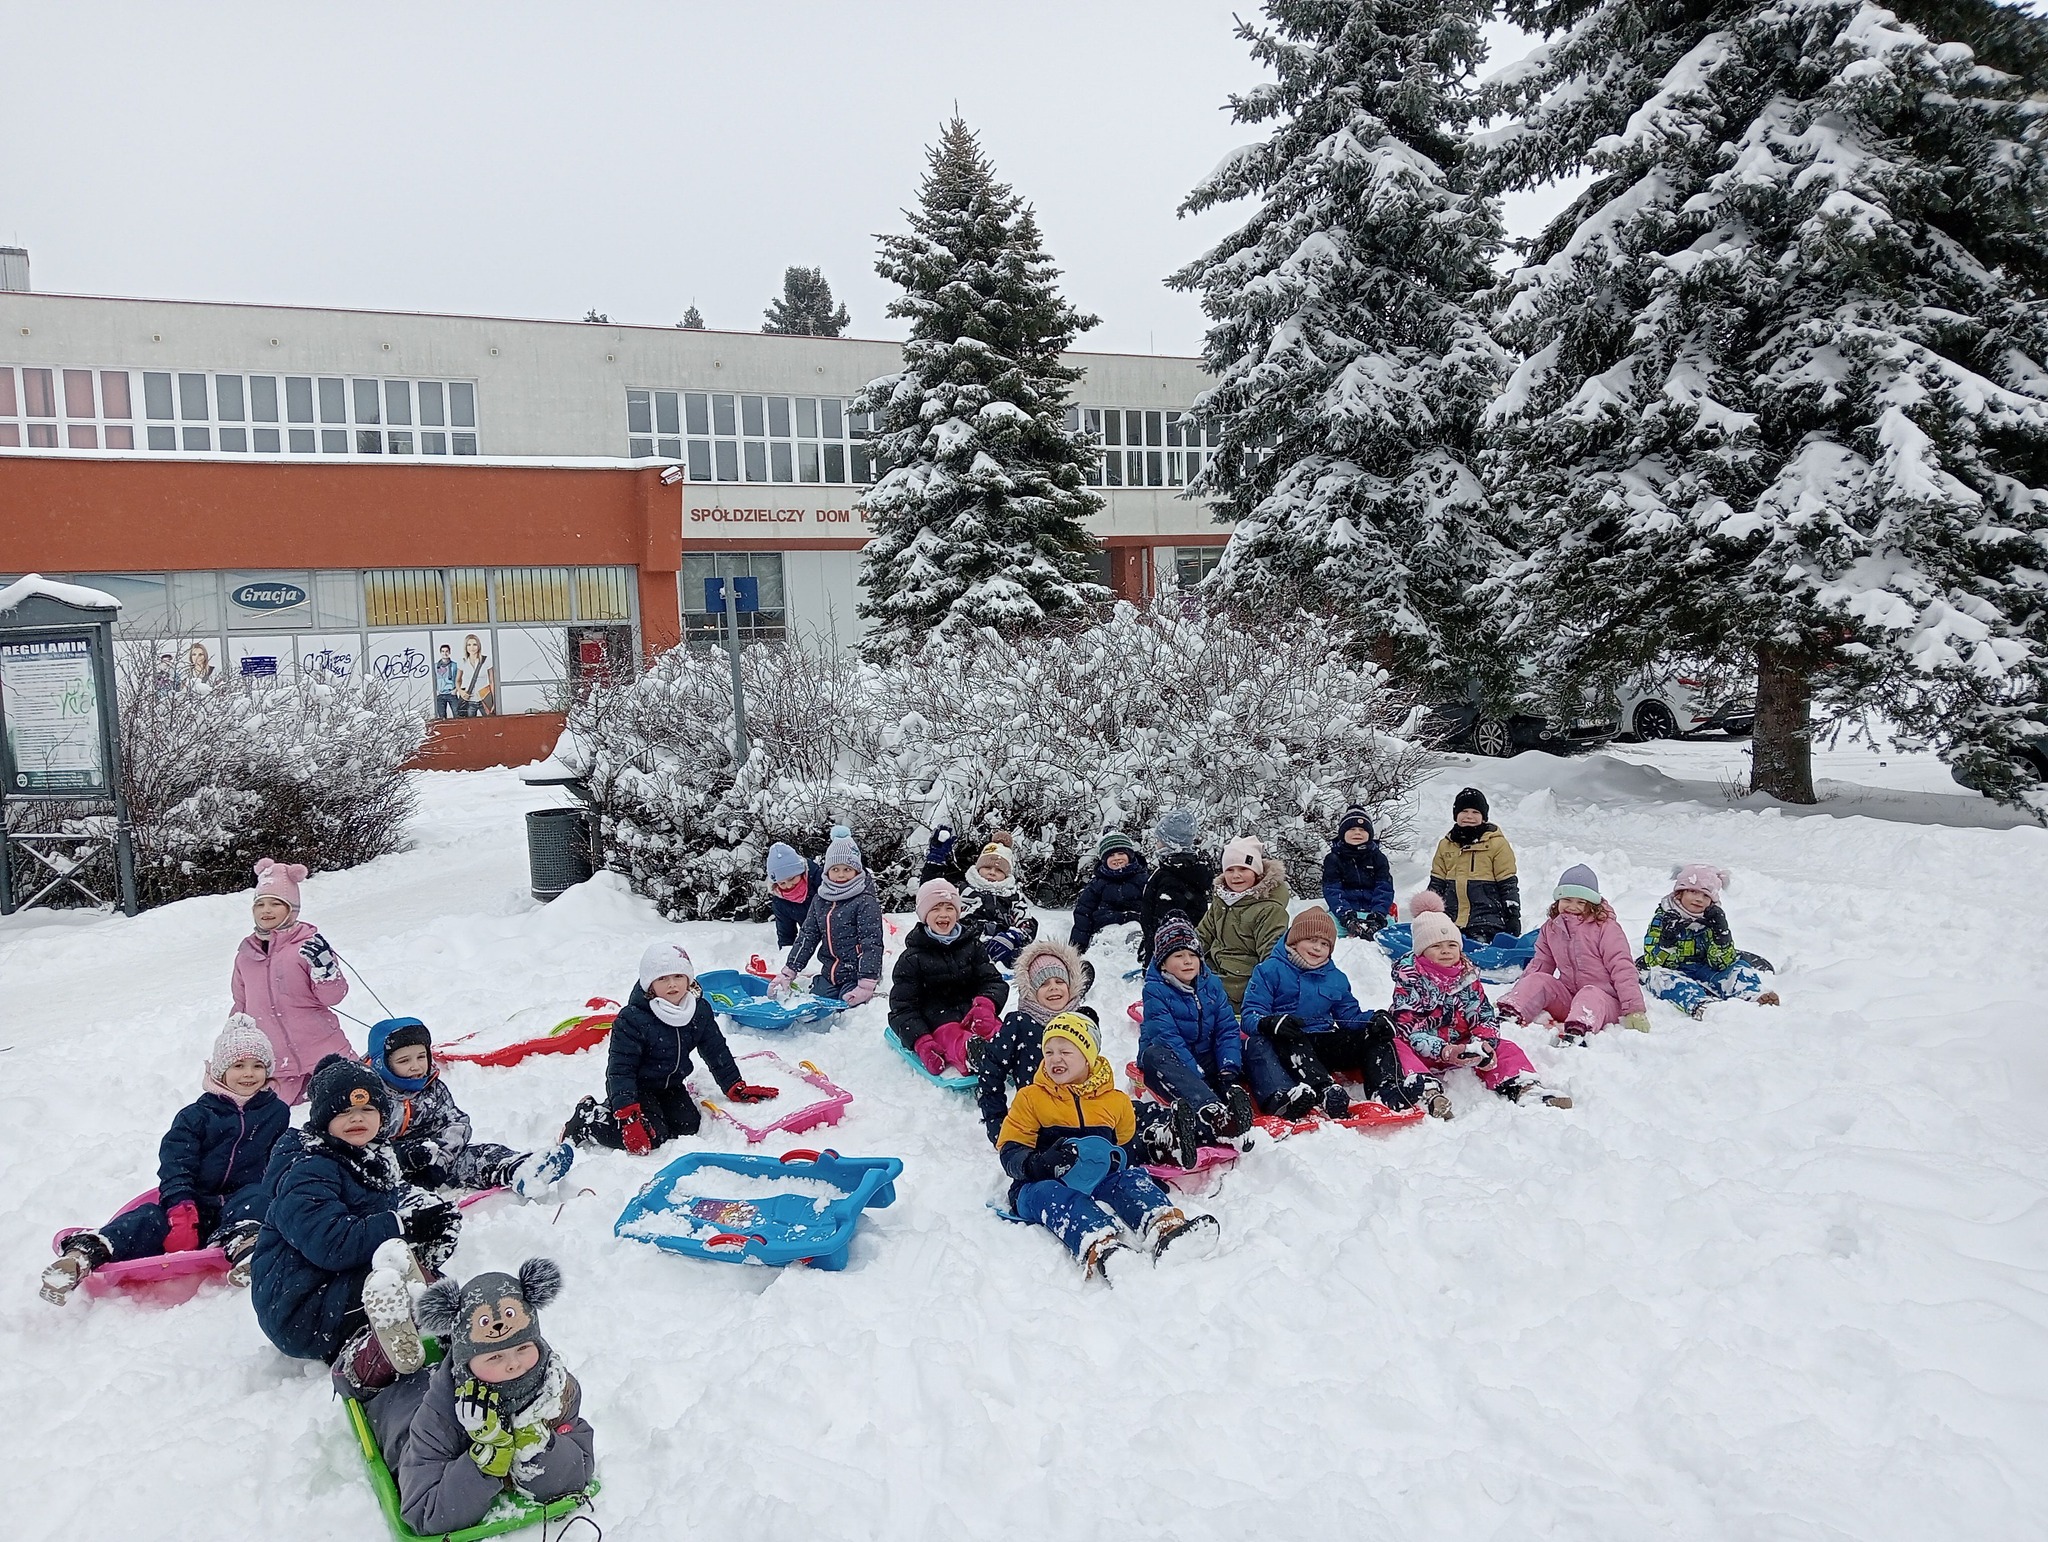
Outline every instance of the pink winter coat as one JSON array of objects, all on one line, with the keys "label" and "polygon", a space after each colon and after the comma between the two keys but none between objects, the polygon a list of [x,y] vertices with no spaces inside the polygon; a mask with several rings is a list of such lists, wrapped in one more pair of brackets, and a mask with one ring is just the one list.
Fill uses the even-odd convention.
[{"label": "pink winter coat", "polygon": [[297,919],[269,935],[256,933],[244,938],[236,952],[231,982],[234,1011],[249,1014],[270,1039],[276,1056],[274,1075],[277,1094],[292,1105],[304,1100],[306,1084],[319,1060],[329,1053],[354,1054],[332,1006],[346,997],[349,988],[335,961],[317,970],[300,950],[305,943],[317,940],[329,961],[333,957],[314,925]]},{"label": "pink winter coat", "polygon": [[1543,922],[1525,978],[1555,976],[1568,993],[1574,994],[1590,986],[1608,992],[1624,1016],[1645,1011],[1645,1003],[1630,944],[1610,906],[1604,903],[1592,916],[1576,917],[1560,913]]}]

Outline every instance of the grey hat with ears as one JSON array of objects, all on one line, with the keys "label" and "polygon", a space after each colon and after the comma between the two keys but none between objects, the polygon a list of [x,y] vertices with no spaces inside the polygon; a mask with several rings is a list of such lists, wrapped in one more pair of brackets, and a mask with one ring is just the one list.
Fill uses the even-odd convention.
[{"label": "grey hat with ears", "polygon": [[548,1258],[533,1258],[522,1264],[516,1275],[493,1271],[475,1276],[465,1284],[446,1276],[427,1289],[417,1304],[415,1316],[419,1329],[440,1337],[453,1372],[459,1378],[466,1375],[472,1358],[532,1342],[541,1350],[535,1371],[544,1370],[550,1350],[540,1331],[537,1312],[558,1297],[563,1279],[558,1265]]}]

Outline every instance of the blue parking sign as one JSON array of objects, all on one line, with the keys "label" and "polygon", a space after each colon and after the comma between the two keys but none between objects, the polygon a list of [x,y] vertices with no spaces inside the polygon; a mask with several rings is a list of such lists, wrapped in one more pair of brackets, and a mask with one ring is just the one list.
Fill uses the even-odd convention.
[{"label": "blue parking sign", "polygon": [[[753,613],[759,610],[759,579],[753,576],[740,576],[735,578],[735,607],[738,613]],[[714,577],[705,579],[705,611],[722,614],[726,609],[725,578]]]}]

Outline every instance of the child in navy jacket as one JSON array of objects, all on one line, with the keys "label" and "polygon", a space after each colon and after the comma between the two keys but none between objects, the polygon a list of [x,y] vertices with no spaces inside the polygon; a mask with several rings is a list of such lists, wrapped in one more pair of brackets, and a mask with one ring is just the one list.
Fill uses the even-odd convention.
[{"label": "child in navy jacket", "polygon": [[591,1143],[640,1155],[677,1137],[698,1133],[702,1113],[684,1085],[698,1054],[717,1084],[733,1102],[750,1103],[776,1098],[776,1089],[746,1085],[718,1026],[714,1011],[699,990],[691,957],[679,943],[661,939],[644,950],[635,991],[616,1019],[608,1040],[605,1105],[588,1096],[577,1105],[564,1129],[563,1140],[576,1145]]},{"label": "child in navy jacket", "polygon": [[1254,970],[1244,995],[1245,1062],[1254,1095],[1265,1112],[1296,1120],[1318,1106],[1332,1119],[1350,1114],[1350,1095],[1335,1083],[1333,1071],[1353,1071],[1362,1078],[1365,1096],[1393,1107],[1407,1107],[1392,1024],[1383,1013],[1367,1014],[1358,1003],[1346,975],[1331,961],[1338,930],[1330,913],[1317,907],[1297,915],[1268,958]]},{"label": "child in navy jacket", "polygon": [[1325,903],[1345,935],[1373,937],[1386,923],[1395,900],[1389,864],[1376,838],[1376,831],[1369,813],[1362,806],[1347,808],[1322,867],[1322,890]]},{"label": "child in navy jacket", "polygon": [[1194,1166],[1196,1146],[1247,1133],[1254,1115],[1243,1081],[1241,1031],[1220,978],[1205,965],[1193,925],[1177,916],[1161,925],[1145,980],[1137,1065],[1151,1091],[1172,1103],[1176,1138],[1183,1166]]},{"label": "child in navy jacket", "polygon": [[1144,857],[1130,837],[1120,831],[1109,831],[1099,843],[1095,870],[1075,901],[1070,945],[1085,954],[1096,935],[1110,926],[1143,921],[1144,900],[1149,871]]},{"label": "child in navy jacket", "polygon": [[770,889],[770,905],[776,928],[777,947],[786,950],[795,943],[810,906],[811,898],[823,882],[823,870],[816,861],[808,862],[789,845],[777,841],[768,850],[765,866]]},{"label": "child in navy jacket", "polygon": [[269,1086],[275,1059],[271,1044],[251,1017],[238,1013],[231,1017],[213,1045],[204,1070],[202,1096],[179,1111],[160,1143],[156,1199],[126,1210],[95,1231],[74,1232],[42,1277],[41,1295],[61,1306],[87,1273],[105,1264],[217,1246],[229,1253],[232,1284],[248,1284],[248,1262],[268,1204],[263,1178],[274,1146],[290,1125],[290,1109]]}]

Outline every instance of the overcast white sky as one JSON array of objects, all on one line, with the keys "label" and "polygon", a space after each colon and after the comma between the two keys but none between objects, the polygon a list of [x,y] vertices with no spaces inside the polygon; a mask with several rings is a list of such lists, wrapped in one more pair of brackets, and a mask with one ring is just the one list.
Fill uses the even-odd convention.
[{"label": "overcast white sky", "polygon": [[[569,318],[593,306],[618,322],[672,324],[694,299],[712,328],[755,329],[788,264],[821,265],[864,337],[901,336],[883,312],[891,289],[873,273],[874,233],[900,229],[930,142],[956,102],[1005,179],[1033,202],[1073,301],[1103,318],[1083,348],[1194,354],[1203,328],[1198,306],[1160,281],[1235,223],[1225,214],[1176,219],[1179,199],[1248,132],[1230,123],[1224,100],[1258,79],[1231,21],[1257,0],[1014,0],[1002,6],[935,0],[516,4],[37,4],[0,0],[0,243],[28,246],[37,290]],[[1495,66],[1530,43],[1501,26]],[[1525,229],[1554,198],[1510,209],[1511,224]]]}]

